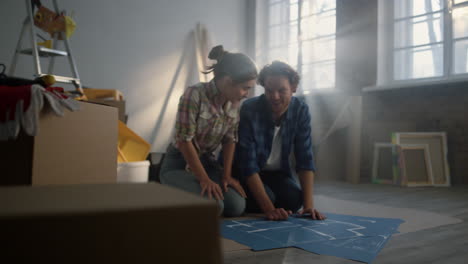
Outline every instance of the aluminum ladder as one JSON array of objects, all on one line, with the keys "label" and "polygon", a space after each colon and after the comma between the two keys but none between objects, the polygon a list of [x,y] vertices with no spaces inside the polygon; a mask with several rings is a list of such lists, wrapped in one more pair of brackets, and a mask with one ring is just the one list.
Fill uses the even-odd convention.
[{"label": "aluminum ladder", "polygon": [[[31,0],[26,0],[27,15],[23,23],[20,35],[9,71],[9,76],[14,76],[17,62],[19,54],[32,55],[34,64],[35,77],[41,77],[45,75],[51,75],[55,77],[56,82],[63,83],[73,84],[78,92],[84,95],[76,64],[72,53],[69,41],[66,37],[64,32],[57,33],[63,35],[62,40],[60,40],[56,33],[53,38],[53,48],[51,49],[37,45],[37,37],[36,28],[34,24],[33,4]],[[68,61],[70,65],[71,71],[73,76],[71,77],[54,75],[53,70],[56,57],[68,57]],[[32,44],[31,42],[31,48],[22,49],[22,45],[23,39],[27,31],[28,28]],[[40,58],[48,58],[49,60],[48,70],[45,74],[42,70]],[[58,41],[63,41],[65,45],[65,50],[58,50],[57,47]],[[57,2],[57,0],[53,0],[53,4],[55,13],[60,14]]]}]

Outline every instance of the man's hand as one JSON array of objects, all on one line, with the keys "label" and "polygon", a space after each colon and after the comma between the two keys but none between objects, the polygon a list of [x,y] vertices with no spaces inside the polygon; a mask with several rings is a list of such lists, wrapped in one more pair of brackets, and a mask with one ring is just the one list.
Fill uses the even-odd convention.
[{"label": "man's hand", "polygon": [[287,212],[285,209],[281,208],[276,208],[272,210],[265,213],[267,219],[270,220],[287,220],[290,214],[291,216],[292,212],[293,211],[288,210]]},{"label": "man's hand", "polygon": [[228,190],[228,186],[232,187],[235,190],[244,198],[247,198],[247,196],[243,188],[237,179],[235,179],[231,177],[226,177],[225,175],[222,180],[222,185],[224,192],[227,192]]},{"label": "man's hand", "polygon": [[210,200],[213,196],[216,200],[224,200],[224,198],[222,192],[222,191],[219,185],[210,179],[209,178],[201,181],[200,180],[200,185],[202,189],[201,194],[201,196],[204,196],[204,194],[208,194],[207,195]]},{"label": "man's hand", "polygon": [[310,215],[310,217],[314,220],[325,220],[326,218],[326,216],[322,214],[315,209],[311,208],[304,208],[304,209],[299,211],[298,214],[301,215],[306,215],[304,214]]}]

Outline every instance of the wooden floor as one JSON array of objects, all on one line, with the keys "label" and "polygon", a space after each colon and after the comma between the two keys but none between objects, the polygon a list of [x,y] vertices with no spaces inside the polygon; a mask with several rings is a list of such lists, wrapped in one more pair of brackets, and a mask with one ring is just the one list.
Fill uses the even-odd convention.
[{"label": "wooden floor", "polygon": [[[384,185],[366,184],[352,184],[332,182],[330,183],[317,183],[315,189],[315,193],[339,199],[362,202],[401,208],[409,208],[427,211],[462,219],[462,223],[444,226],[393,236],[376,258],[372,263],[468,263],[468,186],[445,187],[435,188],[430,187],[418,188],[407,188]],[[228,252],[224,253],[224,263],[229,264],[249,264],[254,263],[277,264],[333,263],[360,263],[354,261],[328,256],[319,255],[293,248],[289,248],[258,252],[247,250]]]}]

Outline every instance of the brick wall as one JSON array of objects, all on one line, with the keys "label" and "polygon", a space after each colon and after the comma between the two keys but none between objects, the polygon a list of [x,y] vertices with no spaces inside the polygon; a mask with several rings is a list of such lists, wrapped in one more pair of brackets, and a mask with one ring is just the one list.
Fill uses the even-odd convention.
[{"label": "brick wall", "polygon": [[361,176],[364,182],[370,181],[372,164],[373,146],[374,142],[391,142],[390,133],[395,132],[428,132],[443,131],[447,133],[448,155],[452,184],[468,184],[468,83],[440,85],[364,93],[363,98]]}]

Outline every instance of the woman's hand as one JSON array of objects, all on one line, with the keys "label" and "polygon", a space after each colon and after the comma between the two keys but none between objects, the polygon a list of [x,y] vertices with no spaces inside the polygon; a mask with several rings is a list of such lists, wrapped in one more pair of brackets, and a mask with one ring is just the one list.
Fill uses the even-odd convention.
[{"label": "woman's hand", "polygon": [[265,213],[267,219],[270,220],[287,220],[290,214],[291,216],[292,212],[293,211],[288,210],[287,212],[285,209],[281,208],[276,208],[274,209],[269,211]]},{"label": "woman's hand", "polygon": [[327,217],[316,210],[317,209],[311,208],[304,208],[304,209],[299,211],[298,214],[302,216],[307,214],[308,217],[309,215],[314,220],[325,220],[326,218]]},{"label": "woman's hand", "polygon": [[232,187],[235,190],[244,198],[247,198],[247,196],[243,188],[237,179],[235,179],[229,176],[230,177],[225,176],[222,180],[222,184],[224,192],[227,192],[228,190],[228,186]]},{"label": "woman's hand", "polygon": [[202,189],[201,194],[201,196],[207,195],[209,199],[212,199],[213,197],[217,200],[222,200],[224,199],[221,188],[218,184],[211,180],[212,179],[206,178],[208,179],[202,180],[200,181],[200,185]]}]

